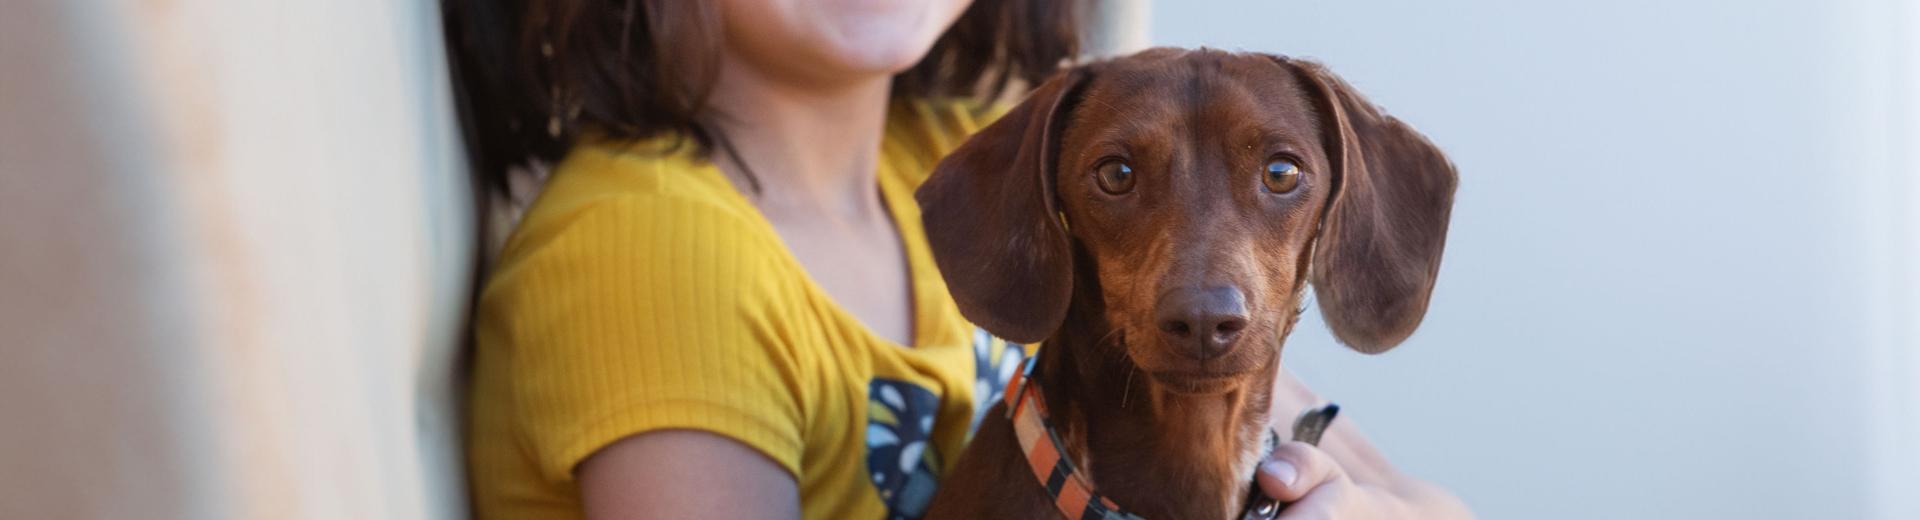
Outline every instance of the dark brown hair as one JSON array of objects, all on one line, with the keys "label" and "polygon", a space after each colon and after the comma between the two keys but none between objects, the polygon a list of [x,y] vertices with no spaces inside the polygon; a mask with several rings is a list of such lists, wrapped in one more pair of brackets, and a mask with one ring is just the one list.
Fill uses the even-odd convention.
[{"label": "dark brown hair", "polygon": [[[726,143],[708,123],[707,95],[717,77],[716,55],[722,38],[717,5],[707,0],[443,0],[443,14],[463,132],[472,168],[485,189],[504,189],[506,168],[533,160],[555,161],[584,127],[614,139],[636,139],[676,134],[705,154]],[[1034,85],[1078,51],[1079,0],[975,0],[918,64],[894,77],[893,97],[996,97],[1013,84]]]}]

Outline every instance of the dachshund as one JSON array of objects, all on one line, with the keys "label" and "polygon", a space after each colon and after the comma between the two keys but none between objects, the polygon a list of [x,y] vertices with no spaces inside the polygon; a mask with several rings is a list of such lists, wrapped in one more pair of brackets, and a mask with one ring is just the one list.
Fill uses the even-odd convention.
[{"label": "dachshund", "polygon": [[1130,56],[1068,68],[1033,89],[1026,99],[945,157],[915,194],[937,265],[963,315],[997,337],[1041,345],[1025,376],[1014,378],[1005,400],[993,406],[929,506],[928,519],[1112,518],[1219,519],[1235,517],[1246,504],[1254,470],[1270,440],[1269,406],[1284,340],[1305,307],[1304,292],[1310,282],[1325,321],[1342,344],[1366,354],[1384,353],[1411,335],[1424,317],[1441,259],[1458,174],[1443,152],[1408,125],[1382,112],[1321,64],[1274,55],[1160,48]]}]

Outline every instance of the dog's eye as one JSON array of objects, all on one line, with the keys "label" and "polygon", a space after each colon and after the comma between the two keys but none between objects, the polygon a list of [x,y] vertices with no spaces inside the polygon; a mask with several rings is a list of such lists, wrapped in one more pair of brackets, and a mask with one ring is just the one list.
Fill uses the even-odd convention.
[{"label": "dog's eye", "polygon": [[1135,175],[1130,166],[1119,160],[1107,160],[1095,167],[1095,175],[1100,188],[1110,194],[1117,195],[1129,192],[1135,184]]},{"label": "dog's eye", "polygon": [[1263,182],[1266,188],[1273,193],[1282,194],[1293,191],[1298,185],[1301,174],[1300,168],[1289,159],[1277,158],[1270,161],[1266,166]]}]

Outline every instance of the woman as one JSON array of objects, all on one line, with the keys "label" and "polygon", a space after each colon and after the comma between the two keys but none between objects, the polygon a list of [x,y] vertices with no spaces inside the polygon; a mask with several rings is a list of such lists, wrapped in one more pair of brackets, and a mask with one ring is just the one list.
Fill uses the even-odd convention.
[{"label": "woman", "polygon": [[[988,337],[961,319],[930,259],[911,192],[941,156],[992,117],[989,100],[1010,85],[1034,84],[1075,52],[1074,3],[1043,0],[822,1],[818,0],[626,1],[557,0],[514,5],[496,1],[451,5],[449,15],[476,162],[487,173],[532,158],[557,160],[551,179],[505,246],[480,299],[469,455],[476,511],[486,518],[915,518],[922,512],[944,469],[960,452],[974,420],[1024,351]],[[1324,451],[1303,445],[1280,450],[1259,481],[1274,496],[1302,501],[1288,515],[1350,518],[1428,516],[1460,510],[1451,497],[1394,472],[1350,427],[1335,428]],[[1314,398],[1295,384],[1282,407],[1289,418]]]}]

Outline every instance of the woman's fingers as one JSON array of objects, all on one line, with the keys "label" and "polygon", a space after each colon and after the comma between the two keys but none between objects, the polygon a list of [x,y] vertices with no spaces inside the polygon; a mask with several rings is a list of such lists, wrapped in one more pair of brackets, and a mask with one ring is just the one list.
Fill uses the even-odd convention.
[{"label": "woman's fingers", "polygon": [[1300,501],[1316,488],[1326,483],[1346,481],[1348,477],[1331,456],[1311,445],[1299,442],[1287,442],[1278,446],[1270,457],[1262,463],[1256,476],[1257,483],[1267,495],[1284,502]]},{"label": "woman's fingers", "polygon": [[1316,488],[1299,501],[1288,504],[1276,520],[1353,520],[1377,517],[1360,514],[1361,508],[1355,503],[1352,491],[1356,488],[1335,485]]}]

